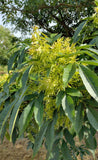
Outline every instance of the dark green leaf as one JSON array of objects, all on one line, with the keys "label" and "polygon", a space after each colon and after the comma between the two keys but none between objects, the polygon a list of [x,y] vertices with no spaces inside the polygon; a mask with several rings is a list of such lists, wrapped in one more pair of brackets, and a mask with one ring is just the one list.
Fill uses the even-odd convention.
[{"label": "dark green leaf", "polygon": [[37,136],[36,137],[33,150],[33,157],[34,157],[40,148],[42,144],[46,131],[48,126],[48,122],[44,122],[46,123],[43,123],[42,127],[41,127],[39,132]]},{"label": "dark green leaf", "polygon": [[50,157],[48,153],[47,152],[47,156],[46,159],[53,160],[60,160],[60,145],[59,140],[56,140],[53,145],[52,151],[50,155]]},{"label": "dark green leaf", "polygon": [[24,99],[24,97],[20,97],[18,101],[15,105],[13,110],[12,113],[9,124],[9,128],[10,138],[12,141],[12,136],[15,125],[18,114],[19,110],[19,108]]},{"label": "dark green leaf", "polygon": [[6,94],[9,95],[9,89],[8,82],[6,81],[3,86],[3,89]]},{"label": "dark green leaf", "polygon": [[3,94],[5,95],[1,97],[0,101],[0,105],[6,100],[8,99],[10,95]]},{"label": "dark green leaf", "polygon": [[61,91],[57,94],[56,99],[56,104],[58,108],[60,105],[61,105],[63,96],[64,96],[64,92],[62,91]]},{"label": "dark green leaf", "polygon": [[20,51],[20,56],[19,57],[18,64],[21,64],[23,62],[24,58],[25,51],[25,47],[23,47]]},{"label": "dark green leaf", "polygon": [[72,159],[69,149],[67,145],[67,143],[65,143],[64,139],[62,145],[61,149],[63,156],[63,160],[72,160]]},{"label": "dark green leaf", "polygon": [[28,79],[29,69],[30,71],[31,65],[24,73],[22,77],[22,87],[25,87],[26,83]]},{"label": "dark green leaf", "polygon": [[85,141],[86,143],[86,147],[92,150],[95,150],[97,147],[97,143],[95,137],[94,137],[90,134],[89,133]]},{"label": "dark green leaf", "polygon": [[1,143],[3,143],[3,141],[6,131],[7,126],[7,122],[5,122],[2,130],[0,128],[0,135]]},{"label": "dark green leaf", "polygon": [[14,73],[10,80],[10,81],[8,85],[9,85],[14,82],[15,82],[16,78],[17,78],[19,73],[17,72],[15,73]]},{"label": "dark green leaf", "polygon": [[81,105],[80,104],[77,108],[77,110],[75,120],[74,126],[76,133],[80,133],[79,132],[82,127],[83,119],[83,110]]},{"label": "dark green leaf", "polygon": [[32,101],[31,103],[29,103],[22,113],[22,114],[19,120],[19,132],[20,132],[19,136],[21,136],[26,129],[32,117],[33,112],[34,110],[34,106]]},{"label": "dark green leaf", "polygon": [[52,148],[55,138],[54,135],[55,137],[54,133],[55,135],[55,125],[57,120],[57,116],[55,115],[54,114],[53,121],[50,122],[47,129],[46,134],[46,141],[47,149],[49,153],[51,152]]},{"label": "dark green leaf", "polygon": [[10,58],[8,62],[8,72],[11,70],[14,62],[19,53],[19,50],[15,52]]},{"label": "dark green leaf", "polygon": [[0,114],[0,132],[2,133],[3,128],[12,110],[14,106],[18,100],[19,97],[16,98],[18,99],[15,99],[12,103],[7,106],[5,106],[5,107],[1,113]]},{"label": "dark green leaf", "polygon": [[[24,94],[27,89],[27,87],[26,87],[22,90],[22,94],[21,92],[17,94],[19,95],[16,95],[16,100],[18,96],[19,98],[13,109],[10,120],[9,124],[9,128],[10,138],[12,141],[12,136],[15,125],[18,114],[20,106],[24,99]],[[21,95],[20,96],[20,94],[21,94]]]},{"label": "dark green leaf", "polygon": [[73,43],[76,43],[77,41],[78,36],[83,28],[86,24],[88,22],[84,21],[81,23],[80,24],[77,28],[74,34],[73,39]]},{"label": "dark green leaf", "polygon": [[12,138],[12,142],[14,145],[18,137],[18,132],[16,126],[13,131]]},{"label": "dark green leaf", "polygon": [[74,147],[75,145],[74,137],[72,135],[68,130],[67,127],[64,131],[64,136],[67,141],[67,143],[68,143],[72,146]]}]

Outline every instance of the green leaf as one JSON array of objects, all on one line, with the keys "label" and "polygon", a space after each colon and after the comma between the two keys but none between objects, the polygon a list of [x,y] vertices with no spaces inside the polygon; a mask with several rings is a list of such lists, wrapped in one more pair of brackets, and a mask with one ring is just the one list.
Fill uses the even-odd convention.
[{"label": "green leaf", "polygon": [[12,136],[14,129],[17,117],[18,116],[19,108],[24,99],[24,97],[20,97],[22,98],[19,98],[18,102],[16,103],[12,112],[12,113],[9,124],[9,130],[10,136],[10,140],[12,140]]},{"label": "green leaf", "polygon": [[94,45],[95,43],[98,49],[98,36],[95,37],[95,38],[91,40],[89,44]]},{"label": "green leaf", "polygon": [[39,103],[41,102],[37,99],[35,102],[34,109],[34,115],[35,119],[39,126],[41,126],[43,119],[43,107],[44,107],[42,103]]},{"label": "green leaf", "polygon": [[3,141],[6,131],[7,125],[7,121],[6,121],[1,132],[1,129],[0,132],[1,143],[3,143]]},{"label": "green leaf", "polygon": [[22,87],[25,87],[26,83],[28,79],[29,69],[30,71],[31,65],[24,73],[22,77]]},{"label": "green leaf", "polygon": [[[22,93],[20,92],[20,93],[18,93],[19,98],[13,109],[13,111],[12,111],[11,118],[10,118],[10,122],[9,122],[9,133],[10,133],[10,140],[12,140],[12,134],[13,134],[14,128],[15,127],[15,123],[16,123],[17,117],[18,116],[19,109],[22,102],[23,102],[25,96],[24,96],[24,94],[27,88],[26,86],[23,90]],[[16,99],[17,99],[17,96],[16,96]],[[20,94],[21,93],[21,95]],[[20,96],[19,95],[20,95]]]},{"label": "green leaf", "polygon": [[8,62],[8,72],[11,70],[14,62],[19,53],[19,50],[15,52],[10,58]]},{"label": "green leaf", "polygon": [[85,21],[84,21],[81,23],[80,24],[77,28],[73,36],[73,43],[76,43],[77,41],[78,36],[83,28],[85,26],[87,22]]},{"label": "green leaf", "polygon": [[98,131],[98,111],[92,108],[87,108],[89,109],[86,109],[87,116],[90,123],[95,129],[96,130]]},{"label": "green leaf", "polygon": [[98,66],[98,61],[90,60],[85,61],[87,60],[83,61],[80,61],[81,64],[85,64]]},{"label": "green leaf", "polygon": [[0,99],[6,94],[4,92],[0,92]]},{"label": "green leaf", "polygon": [[32,118],[33,110],[34,112],[34,106],[32,101],[31,103],[29,103],[22,113],[22,114],[19,120],[19,132],[20,132],[19,136],[21,136],[26,129],[29,123]]},{"label": "green leaf", "polygon": [[61,149],[63,157],[63,160],[72,160],[72,158],[68,147],[66,142],[63,140]]},{"label": "green leaf", "polygon": [[90,134],[89,133],[86,139],[85,138],[86,146],[86,147],[92,150],[95,150],[97,147],[97,143],[95,137]]},{"label": "green leaf", "polygon": [[62,91],[61,91],[57,94],[56,99],[56,104],[58,108],[60,105],[61,105],[63,96],[64,96],[64,92]]},{"label": "green leaf", "polygon": [[10,81],[8,85],[9,85],[14,82],[15,82],[16,78],[17,78],[19,73],[17,72],[15,73],[14,73],[10,80]]},{"label": "green leaf", "polygon": [[55,138],[55,126],[57,119],[57,114],[53,116],[53,120],[49,123],[46,133],[46,143],[48,152],[50,153],[52,149]]},{"label": "green leaf", "polygon": [[10,102],[12,103],[7,106],[5,106],[5,107],[1,113],[0,114],[0,134],[1,134],[7,120],[14,106],[18,100],[19,97],[16,98],[18,99],[16,99],[12,102]]},{"label": "green leaf", "polygon": [[79,132],[82,127],[83,119],[83,110],[81,105],[80,104],[77,108],[76,117],[75,118],[74,127],[77,134],[79,133]]},{"label": "green leaf", "polygon": [[48,38],[50,37],[46,38],[50,44],[53,44],[56,40],[62,36],[62,33],[58,34],[57,35],[55,34],[51,34],[50,38]]},{"label": "green leaf", "polygon": [[66,116],[68,116],[68,117],[72,123],[74,122],[75,114],[74,104],[73,100],[70,96],[66,96],[66,94],[62,100],[62,105],[63,109],[65,112]]},{"label": "green leaf", "polygon": [[66,88],[66,93],[71,96],[82,97],[82,93],[78,90],[73,88]]},{"label": "green leaf", "polygon": [[93,59],[98,60],[98,56],[96,55],[92,52],[85,50],[81,51],[80,52],[80,53],[84,53],[88,55],[93,58]]},{"label": "green leaf", "polygon": [[36,137],[33,150],[33,157],[34,157],[40,148],[42,144],[46,131],[48,126],[48,122],[44,122],[41,128],[40,129],[40,130],[37,136]]},{"label": "green leaf", "polygon": [[4,92],[4,94],[0,99],[0,105],[6,100],[10,97],[10,95],[6,95]]},{"label": "green leaf", "polygon": [[23,62],[24,58],[25,51],[25,47],[23,46],[20,51],[20,55],[18,60],[18,64],[21,64]]},{"label": "green leaf", "polygon": [[95,73],[85,66],[81,65],[80,64],[79,71],[80,75],[83,82],[87,90],[92,97],[98,102],[98,77]]},{"label": "green leaf", "polygon": [[48,160],[60,160],[60,151],[59,147],[60,145],[58,140],[54,142],[52,150],[52,156],[50,157],[53,157]]},{"label": "green leaf", "polygon": [[72,77],[74,74],[76,70],[76,65],[74,64],[69,64],[65,67],[67,68],[64,68],[63,76],[63,80],[64,88],[66,87],[69,81]]},{"label": "green leaf", "polygon": [[67,127],[64,131],[64,136],[67,141],[70,145],[74,147],[75,145],[74,137],[72,135],[68,130]]},{"label": "green leaf", "polygon": [[92,48],[88,48],[86,49],[96,54],[97,56],[98,54],[98,50]]}]

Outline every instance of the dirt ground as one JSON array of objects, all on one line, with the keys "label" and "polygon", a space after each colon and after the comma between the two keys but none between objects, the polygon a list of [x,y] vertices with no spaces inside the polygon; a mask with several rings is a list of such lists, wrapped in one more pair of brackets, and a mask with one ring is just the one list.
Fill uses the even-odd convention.
[{"label": "dirt ground", "polygon": [[[20,140],[16,142],[16,143],[14,147],[13,144],[9,142],[9,141],[5,139],[3,143],[4,144],[0,144],[0,160],[32,160],[32,149],[27,150],[26,147],[27,149],[27,141],[26,139]],[[45,160],[45,153],[46,151],[42,149],[41,149],[38,154],[35,158],[34,160]]]},{"label": "dirt ground", "polygon": [[[32,160],[32,150],[30,149],[28,150],[26,149],[27,145],[27,141],[28,140],[25,139],[21,140],[17,142],[16,143],[14,147],[13,144],[6,140],[4,140],[3,144],[0,144],[0,160]],[[34,160],[45,160],[45,156],[46,152],[45,149],[41,149],[38,154],[35,158]],[[93,157],[91,156],[88,156],[84,157],[84,160],[93,160]],[[97,148],[96,155],[96,160],[98,160],[98,150]],[[98,140],[98,136],[97,134],[97,138]],[[77,159],[80,160],[80,158]]]}]

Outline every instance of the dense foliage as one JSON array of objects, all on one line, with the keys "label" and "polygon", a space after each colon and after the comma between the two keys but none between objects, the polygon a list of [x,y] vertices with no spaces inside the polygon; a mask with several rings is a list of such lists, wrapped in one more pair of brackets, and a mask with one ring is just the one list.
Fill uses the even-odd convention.
[{"label": "dense foliage", "polygon": [[17,38],[13,35],[11,34],[10,30],[0,25],[0,65],[7,65],[8,61],[9,56],[10,58],[11,53],[8,54],[8,51],[13,47],[15,43],[18,39],[19,38]]},{"label": "dense foliage", "polygon": [[[77,160],[78,155],[83,159],[84,154],[89,154],[89,150],[94,154],[97,144],[95,137],[95,135],[98,130],[98,69],[98,45],[97,43],[98,35],[97,31],[98,27],[98,7],[96,7],[95,9],[96,13],[92,16],[86,19],[78,26],[72,38],[61,37],[61,33],[57,35],[53,34],[49,37],[39,31],[38,27],[34,27],[34,31],[32,35],[32,43],[26,43],[18,45],[16,49],[14,54],[10,57],[8,65],[8,71],[9,75],[5,83],[1,88],[0,97],[0,137],[3,142],[4,135],[14,143],[18,138],[22,137],[26,137],[30,140],[29,147],[31,146],[33,150],[33,155],[35,156],[42,145],[45,145],[47,152],[46,160]],[[84,140],[85,144],[77,146],[75,142],[75,138],[77,135],[80,141]],[[96,5],[98,6],[98,3],[96,0]]]},{"label": "dense foliage", "polygon": [[19,30],[20,28],[25,31],[29,30],[31,29],[33,25],[37,25],[45,31],[47,31],[51,33],[61,33],[66,37],[72,37],[75,29],[81,21],[81,19],[82,19],[89,16],[94,12],[93,8],[95,4],[94,5],[94,0],[49,0],[12,0],[1,0],[0,3],[0,12],[2,13],[4,22],[10,22],[13,24],[15,24],[15,27]]}]

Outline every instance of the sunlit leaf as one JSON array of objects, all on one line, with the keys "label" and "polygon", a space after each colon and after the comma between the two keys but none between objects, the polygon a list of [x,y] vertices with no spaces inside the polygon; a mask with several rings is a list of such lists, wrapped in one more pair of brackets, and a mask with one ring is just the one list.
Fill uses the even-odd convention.
[{"label": "sunlit leaf", "polygon": [[96,130],[98,131],[98,111],[90,107],[87,109],[86,110],[88,119],[91,124],[95,129]]},{"label": "sunlit leaf", "polygon": [[85,64],[98,66],[98,61],[90,60],[86,60],[84,61],[80,61],[81,64]]},{"label": "sunlit leaf", "polygon": [[67,115],[71,122],[74,122],[75,114],[74,104],[73,100],[70,96],[66,96],[66,94],[62,100],[62,106],[65,113]]},{"label": "sunlit leaf", "polygon": [[82,93],[78,90],[73,88],[67,88],[66,91],[67,94],[71,96],[82,97]]},{"label": "sunlit leaf", "polygon": [[39,103],[41,102],[37,100],[35,101],[34,110],[34,116],[36,121],[39,125],[40,126],[41,126],[43,118],[43,107],[44,107],[42,103]]},{"label": "sunlit leaf", "polygon": [[74,64],[69,64],[64,68],[63,77],[63,81],[64,87],[66,87],[69,81],[72,77],[74,74],[76,70],[76,65]]},{"label": "sunlit leaf", "polygon": [[95,73],[85,66],[81,65],[80,64],[79,71],[81,78],[82,79],[85,86],[90,95],[98,102],[98,77]]}]

